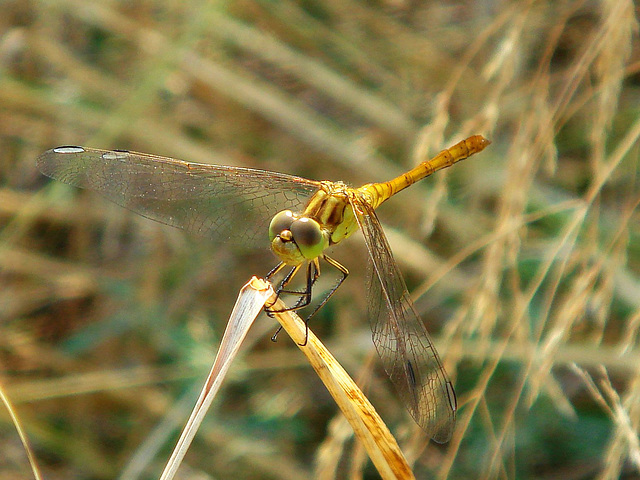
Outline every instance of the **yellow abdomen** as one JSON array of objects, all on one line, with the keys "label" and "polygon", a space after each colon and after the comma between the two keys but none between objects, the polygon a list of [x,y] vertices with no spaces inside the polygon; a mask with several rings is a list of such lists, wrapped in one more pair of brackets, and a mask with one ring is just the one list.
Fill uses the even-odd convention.
[{"label": "yellow abdomen", "polygon": [[423,162],[411,170],[387,182],[367,184],[357,189],[350,188],[341,182],[333,182],[327,181],[321,182],[321,187],[310,199],[302,215],[316,220],[329,235],[329,245],[334,245],[351,235],[358,227],[350,201],[355,205],[365,202],[370,204],[375,208],[394,195],[405,188],[439,170],[450,166],[484,149],[490,142],[480,135],[475,135],[464,140],[450,148],[442,151],[433,158]]}]

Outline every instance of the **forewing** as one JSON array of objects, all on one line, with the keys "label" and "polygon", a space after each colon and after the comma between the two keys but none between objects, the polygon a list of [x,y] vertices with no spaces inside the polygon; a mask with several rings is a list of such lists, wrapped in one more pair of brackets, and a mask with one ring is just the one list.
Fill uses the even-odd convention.
[{"label": "forewing", "polygon": [[268,225],[273,215],[282,209],[299,210],[310,196],[318,189],[320,183],[289,175],[253,169],[192,163],[146,154],[123,151],[110,151],[78,147],[57,147],[38,156],[37,167],[46,175],[68,184],[97,191],[112,201],[143,216],[217,241],[268,247]]},{"label": "forewing", "polygon": [[386,372],[395,386],[402,400],[415,420],[436,442],[443,443],[450,439],[455,423],[456,404],[455,393],[428,333],[411,300],[405,283],[391,252],[388,242],[373,208],[369,203],[352,198],[351,204],[364,237],[370,257],[367,291],[369,311],[373,340]]}]

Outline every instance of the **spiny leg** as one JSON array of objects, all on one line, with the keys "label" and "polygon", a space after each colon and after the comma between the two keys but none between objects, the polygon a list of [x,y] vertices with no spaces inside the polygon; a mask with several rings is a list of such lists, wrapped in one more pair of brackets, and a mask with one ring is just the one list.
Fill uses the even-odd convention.
[{"label": "spiny leg", "polygon": [[337,269],[342,275],[340,279],[334,285],[329,292],[312,313],[307,319],[307,321],[326,303],[337,290],[346,279],[349,274],[348,269],[334,259],[326,255],[322,255],[322,258],[330,265]]},{"label": "spiny leg", "polygon": [[281,311],[291,311],[300,309],[306,307],[311,301],[311,294],[313,286],[320,276],[320,270],[319,261],[317,258],[310,261],[307,265],[306,282],[306,286],[303,291],[293,290],[287,290],[285,287],[290,283],[301,267],[302,264],[295,266],[280,283],[276,291],[276,295],[279,296],[284,293],[294,295],[298,295],[299,297],[294,306]]},{"label": "spiny leg", "polygon": [[[301,267],[302,264],[294,266],[280,282],[276,290],[276,296],[278,297],[283,293],[301,296],[294,307],[283,310],[286,311],[295,310],[307,306],[310,302],[311,293],[311,288],[309,284],[309,279],[311,279],[311,286],[315,283],[319,276],[319,264],[316,258],[308,264],[307,279],[307,286],[304,291],[292,290],[284,289],[290,283]],[[267,274],[266,279],[268,280],[282,269],[286,264],[281,262]]]},{"label": "spiny leg", "polygon": [[[299,270],[299,266],[294,266],[285,276],[278,286],[276,290],[276,300],[280,295],[283,285],[291,280],[295,274]],[[273,269],[269,271],[265,277],[265,279],[269,281],[272,277],[278,273],[286,266],[286,262],[279,262]],[[271,313],[270,308],[273,304],[269,305],[265,305],[265,310],[268,316],[272,317]]]},{"label": "spiny leg", "polygon": [[327,302],[342,284],[346,279],[349,274],[348,269],[334,259],[323,254],[322,257],[327,263],[337,269],[342,275],[325,296],[318,304],[311,313],[304,321],[306,330],[305,335],[305,341],[299,346],[305,346],[308,339],[308,324],[311,319]]},{"label": "spiny leg", "polygon": [[[287,290],[283,289],[292,279],[295,274],[299,270],[301,265],[294,267],[281,282],[276,292],[277,297],[278,296],[283,293],[296,294],[300,296],[294,306],[284,309],[275,311],[269,309],[265,309],[268,316],[273,317],[273,313],[277,313],[297,310],[305,307],[310,304],[312,296],[312,290],[313,286],[319,277],[320,272],[318,259],[317,258],[307,264],[306,287],[303,292]],[[272,341],[277,341],[277,337],[283,326],[279,326],[277,330],[271,338]]]},{"label": "spiny leg", "polygon": [[[291,268],[291,269],[284,277],[279,283],[275,291],[276,299],[279,298],[282,293],[291,293],[287,290],[285,290],[286,285],[291,282],[293,278],[301,268],[302,264],[300,264]],[[287,265],[283,262],[282,262],[275,267],[267,274],[266,279],[269,280],[272,276],[276,274]],[[270,308],[273,304],[269,305],[265,305],[265,310],[268,316],[274,317],[270,314],[274,312]],[[302,296],[305,292],[292,292],[301,294]],[[288,311],[293,309],[286,309],[283,311]]]},{"label": "spiny leg", "polygon": [[[342,284],[349,274],[348,269],[338,262],[330,257],[322,254],[322,258],[330,265],[337,269],[341,274],[341,276],[329,291],[308,316],[304,320],[306,329],[304,342],[298,345],[305,346],[308,339],[308,324],[311,319],[327,302]],[[315,270],[312,276],[310,267],[308,271],[307,282],[307,290],[309,293],[309,302],[307,302],[303,305],[297,306],[287,310],[294,310],[307,306],[311,299],[310,297],[312,288],[319,276],[319,264],[318,259],[314,259]],[[281,325],[272,337],[272,341],[277,341],[277,336],[282,329]]]},{"label": "spiny leg", "polygon": [[314,271],[315,262],[309,262],[307,265],[306,280],[306,288],[302,291],[285,289],[292,279],[294,275],[298,272],[301,267],[301,265],[294,267],[295,273],[294,273],[283,280],[275,293],[279,296],[284,293],[294,295],[298,295],[299,297],[294,306],[281,310],[282,311],[294,311],[306,307],[311,301],[311,296],[312,288],[318,278],[317,267]]},{"label": "spiny leg", "polygon": [[266,280],[269,280],[272,276],[276,274],[286,266],[285,262],[279,262],[273,269],[269,271],[265,277]]}]

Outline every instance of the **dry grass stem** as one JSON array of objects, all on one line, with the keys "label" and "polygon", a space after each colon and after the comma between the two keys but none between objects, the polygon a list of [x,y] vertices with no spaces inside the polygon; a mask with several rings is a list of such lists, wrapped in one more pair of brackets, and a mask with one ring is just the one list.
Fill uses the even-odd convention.
[{"label": "dry grass stem", "polygon": [[315,335],[295,313],[287,310],[287,305],[274,295],[269,302],[272,306],[274,316],[305,355],[318,376],[324,384],[348,421],[356,436],[365,447],[369,456],[383,479],[414,479],[413,474],[394,438],[375,409],[356,384],[339,363]]}]

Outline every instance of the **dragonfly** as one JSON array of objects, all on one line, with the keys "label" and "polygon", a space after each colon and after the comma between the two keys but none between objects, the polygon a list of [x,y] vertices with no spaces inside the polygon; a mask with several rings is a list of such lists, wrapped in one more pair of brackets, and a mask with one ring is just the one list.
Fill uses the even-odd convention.
[{"label": "dragonfly", "polygon": [[295,309],[309,304],[312,287],[320,273],[320,259],[337,269],[343,276],[317,308],[321,307],[348,275],[348,269],[326,254],[325,250],[349,237],[358,229],[362,231],[369,257],[367,283],[368,310],[373,342],[386,372],[410,414],[435,442],[448,442],[454,429],[457,406],[455,392],[430,336],[413,303],[375,211],[383,202],[414,183],[483,150],[490,142],[480,135],[473,135],[392,180],[353,188],[340,181],[316,181],[292,175],[250,168],[194,163],[124,150],[104,150],[74,146],[61,146],[47,151],[38,157],[37,166],[43,174],[71,185],[96,191],[115,203],[143,216],[219,242],[225,242],[254,247],[268,245],[280,261],[267,277],[290,267],[279,287],[280,292],[302,268],[307,267],[307,289]]}]

